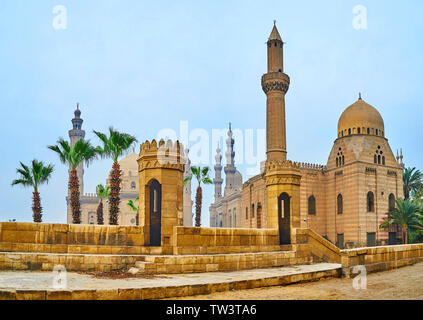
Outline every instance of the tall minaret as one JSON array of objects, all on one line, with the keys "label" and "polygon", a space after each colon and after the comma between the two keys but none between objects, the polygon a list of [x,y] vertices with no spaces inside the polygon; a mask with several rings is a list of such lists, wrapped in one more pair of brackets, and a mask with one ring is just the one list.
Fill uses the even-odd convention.
[{"label": "tall minaret", "polygon": [[219,201],[218,200],[222,195],[222,189],[223,179],[221,178],[222,164],[221,166],[222,155],[220,154],[221,150],[218,144],[216,151],[216,155],[215,157],[216,163],[214,167],[215,171],[215,177],[213,181],[215,188],[215,202]]},{"label": "tall minaret", "polygon": [[284,73],[283,60],[283,46],[284,44],[276,27],[275,23],[267,43],[268,72],[262,76],[262,88],[267,96],[266,124],[267,160],[286,160],[287,149],[286,146],[286,134],[285,111],[285,95],[288,90],[290,81],[289,76]]},{"label": "tall minaret", "polygon": [[226,139],[227,151],[225,152],[226,160],[226,165],[224,168],[225,175],[226,179],[225,186],[225,195],[229,193],[232,189],[234,185],[234,177],[236,170],[234,162],[235,155],[234,148],[233,149],[234,145],[233,133],[231,129],[231,123],[229,123],[228,138]]},{"label": "tall minaret", "polygon": [[[74,116],[75,116],[72,120],[73,127],[72,130],[69,130],[69,133],[70,143],[72,147],[79,139],[84,139],[85,135],[85,131],[82,128],[83,119],[79,116],[81,116],[81,112],[79,109],[79,104],[78,102],[77,107],[77,108],[74,112]],[[83,186],[84,188],[83,179],[84,171],[83,167],[83,163],[81,163],[77,168],[77,174],[79,181],[80,187],[79,185],[80,193],[82,196],[83,194]]]}]

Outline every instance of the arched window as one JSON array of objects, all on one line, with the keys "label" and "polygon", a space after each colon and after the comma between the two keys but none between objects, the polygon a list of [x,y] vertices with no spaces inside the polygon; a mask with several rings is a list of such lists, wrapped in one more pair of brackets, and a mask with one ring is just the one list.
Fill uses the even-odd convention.
[{"label": "arched window", "polygon": [[311,215],[315,215],[316,213],[316,200],[314,196],[312,194],[308,199],[308,214]]},{"label": "arched window", "polygon": [[337,212],[338,214],[342,214],[343,212],[343,198],[341,194],[339,194],[337,198]]},{"label": "arched window", "polygon": [[367,211],[369,212],[373,212],[375,211],[374,194],[373,192],[369,191],[367,195]]},{"label": "arched window", "polygon": [[252,209],[251,214],[251,218],[254,218],[255,209],[254,204],[252,204],[252,208],[250,209]]},{"label": "arched window", "polygon": [[342,159],[342,165],[346,164],[345,163],[345,159],[343,154]]},{"label": "arched window", "polygon": [[374,155],[374,163],[377,164],[377,155]]},{"label": "arched window", "polygon": [[378,129],[376,129],[376,135],[378,135]]},{"label": "arched window", "polygon": [[389,212],[390,212],[395,209],[396,203],[395,195],[391,193],[389,196]]},{"label": "arched window", "polygon": [[385,165],[385,156],[382,156],[382,164]]},{"label": "arched window", "polygon": [[348,135],[351,135],[351,129],[348,129]]},{"label": "arched window", "polygon": [[361,128],[358,128],[358,134],[361,134]]},{"label": "arched window", "polygon": [[248,220],[248,207],[246,207],[246,220]]},{"label": "arched window", "polygon": [[340,166],[339,165],[339,160],[340,159],[336,158],[336,167]]},{"label": "arched window", "polygon": [[370,128],[367,128],[367,133],[369,136],[370,132]]},{"label": "arched window", "polygon": [[381,164],[381,157],[382,156],[378,155],[378,164]]}]

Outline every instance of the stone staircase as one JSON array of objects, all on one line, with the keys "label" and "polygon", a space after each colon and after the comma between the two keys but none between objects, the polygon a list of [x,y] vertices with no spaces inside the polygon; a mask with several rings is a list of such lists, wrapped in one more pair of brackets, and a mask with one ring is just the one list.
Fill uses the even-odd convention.
[{"label": "stone staircase", "polygon": [[134,274],[140,273],[145,274],[179,274],[190,273],[221,272],[254,269],[279,267],[303,264],[309,264],[313,262],[311,256],[302,256],[290,248],[291,250],[268,252],[216,254],[202,255],[146,255],[138,257],[134,267],[131,268],[127,271]]}]

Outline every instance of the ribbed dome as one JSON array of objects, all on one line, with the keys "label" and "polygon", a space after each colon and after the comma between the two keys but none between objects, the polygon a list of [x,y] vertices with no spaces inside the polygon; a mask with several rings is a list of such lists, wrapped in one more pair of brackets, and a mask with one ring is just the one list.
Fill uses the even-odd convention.
[{"label": "ribbed dome", "polygon": [[360,98],[353,104],[346,109],[342,114],[338,122],[338,137],[346,136],[356,134],[368,134],[373,135],[384,136],[384,122],[382,117],[376,108],[370,105]]}]

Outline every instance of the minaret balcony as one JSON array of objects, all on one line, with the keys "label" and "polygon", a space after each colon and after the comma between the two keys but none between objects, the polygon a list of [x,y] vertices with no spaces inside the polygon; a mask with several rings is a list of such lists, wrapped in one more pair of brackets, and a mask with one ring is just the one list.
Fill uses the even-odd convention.
[{"label": "minaret balcony", "polygon": [[261,80],[262,84],[263,91],[267,94],[270,91],[280,91],[284,93],[284,94],[288,91],[290,83],[290,79],[288,75],[282,72],[271,72],[263,75]]}]

